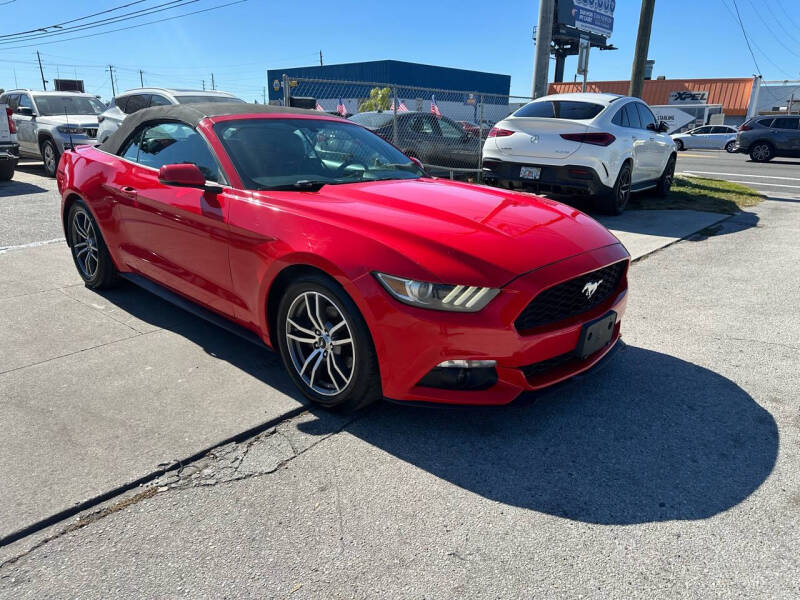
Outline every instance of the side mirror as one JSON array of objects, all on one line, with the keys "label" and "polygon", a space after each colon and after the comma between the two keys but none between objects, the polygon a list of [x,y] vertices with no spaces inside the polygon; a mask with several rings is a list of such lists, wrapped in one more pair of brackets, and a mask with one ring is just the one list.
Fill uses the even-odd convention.
[{"label": "side mirror", "polygon": [[16,111],[16,113],[24,116],[31,116],[31,117],[35,116],[32,108],[28,107],[18,107]]},{"label": "side mirror", "polygon": [[669,131],[669,125],[664,121],[660,121],[658,127],[658,131],[662,133],[665,133]]},{"label": "side mirror", "polygon": [[184,164],[173,164],[163,165],[159,170],[159,174],[158,178],[160,182],[169,185],[181,187],[188,187],[202,189],[210,192],[219,193],[222,188],[216,184],[207,184],[205,176],[195,164],[186,163]]},{"label": "side mirror", "polygon": [[658,131],[658,125],[654,123],[648,123],[646,127],[646,129],[647,129],[651,131]]}]

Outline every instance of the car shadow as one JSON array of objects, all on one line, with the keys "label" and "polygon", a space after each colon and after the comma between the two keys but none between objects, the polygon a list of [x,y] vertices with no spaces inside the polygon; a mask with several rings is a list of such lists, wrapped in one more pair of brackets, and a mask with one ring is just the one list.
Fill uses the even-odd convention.
[{"label": "car shadow", "polygon": [[30,174],[42,176],[47,177],[44,169],[44,165],[42,161],[38,161],[26,159],[23,161],[18,162],[16,169],[17,171],[21,171]]},{"label": "car shadow", "polygon": [[[774,467],[778,449],[778,428],[772,416],[735,383],[710,370],[671,356],[635,346],[621,350],[604,370],[537,396],[501,408],[440,410],[384,404],[346,430],[379,449],[455,485],[493,501],[587,523],[618,524],[704,519],[714,516],[742,502],[764,482]],[[297,425],[307,433],[321,433],[325,426],[312,422]],[[329,418],[319,412],[318,420]]]},{"label": "car shadow", "polygon": [[25,182],[17,181],[13,180],[0,182],[0,197],[8,197],[33,194],[46,193],[48,190],[37,185],[32,184]]},{"label": "car shadow", "polygon": [[118,286],[111,289],[93,292],[135,318],[152,326],[172,332],[187,339],[202,348],[207,354],[226,362],[303,404],[309,403],[297,389],[287,374],[277,353],[246,340],[192,314],[127,281],[121,281]]}]

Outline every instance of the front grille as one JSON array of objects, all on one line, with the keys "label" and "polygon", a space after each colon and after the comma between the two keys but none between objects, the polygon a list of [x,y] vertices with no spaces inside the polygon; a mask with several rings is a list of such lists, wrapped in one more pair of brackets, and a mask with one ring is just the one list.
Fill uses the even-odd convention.
[{"label": "front grille", "polygon": [[[626,261],[622,261],[580,276],[544,290],[536,296],[515,321],[515,326],[520,332],[544,325],[561,321],[586,312],[602,304],[618,289],[626,268]],[[593,294],[587,295],[593,285],[599,281]]]},{"label": "front grille", "polygon": [[519,368],[521,369],[526,378],[530,378],[545,374],[573,361],[577,361],[578,359],[574,353],[570,352],[552,358]]}]

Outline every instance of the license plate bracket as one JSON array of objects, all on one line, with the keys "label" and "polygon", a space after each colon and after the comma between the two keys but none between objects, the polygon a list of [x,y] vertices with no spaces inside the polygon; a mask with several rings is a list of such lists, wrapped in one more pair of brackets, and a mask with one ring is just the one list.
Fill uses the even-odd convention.
[{"label": "license plate bracket", "polygon": [[579,358],[584,359],[597,352],[610,343],[613,338],[616,323],[618,315],[615,311],[610,311],[604,315],[583,325],[578,343],[575,349],[575,353]]},{"label": "license plate bracket", "polygon": [[524,166],[520,168],[520,178],[523,179],[539,180],[541,176],[541,167],[528,167]]}]

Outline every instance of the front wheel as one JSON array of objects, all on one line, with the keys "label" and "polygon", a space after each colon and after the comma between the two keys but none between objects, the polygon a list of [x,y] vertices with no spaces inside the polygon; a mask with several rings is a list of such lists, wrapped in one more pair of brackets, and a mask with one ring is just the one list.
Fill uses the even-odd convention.
[{"label": "front wheel", "polygon": [[278,308],[277,323],[278,346],[284,364],[295,384],[309,400],[324,407],[349,412],[370,404],[382,397],[378,362],[369,331],[356,305],[337,283],[321,275],[307,275],[293,282],[284,293]]},{"label": "front wheel", "polygon": [[60,155],[53,141],[48,139],[43,141],[41,145],[41,152],[46,174],[51,177],[55,177],[60,157]]},{"label": "front wheel", "polygon": [[731,141],[726,144],[724,149],[729,153],[734,153],[736,148],[736,143],[735,141]]},{"label": "front wheel", "polygon": [[82,201],[76,201],[69,210],[67,230],[69,243],[75,265],[86,286],[91,289],[101,289],[112,287],[117,279],[117,272],[96,222],[86,206]]},{"label": "front wheel", "polygon": [[676,150],[679,151],[683,151],[685,148],[683,141],[679,139],[677,139],[676,141],[675,139]]},{"label": "front wheel", "polygon": [[671,156],[668,161],[656,187],[656,194],[663,197],[668,195],[674,181],[674,177],[676,162],[676,156]]},{"label": "front wheel", "polygon": [[597,202],[598,207],[602,212],[612,215],[619,215],[624,211],[630,198],[631,188],[632,171],[630,163],[625,163],[621,168],[614,186],[609,192],[599,198]]}]

